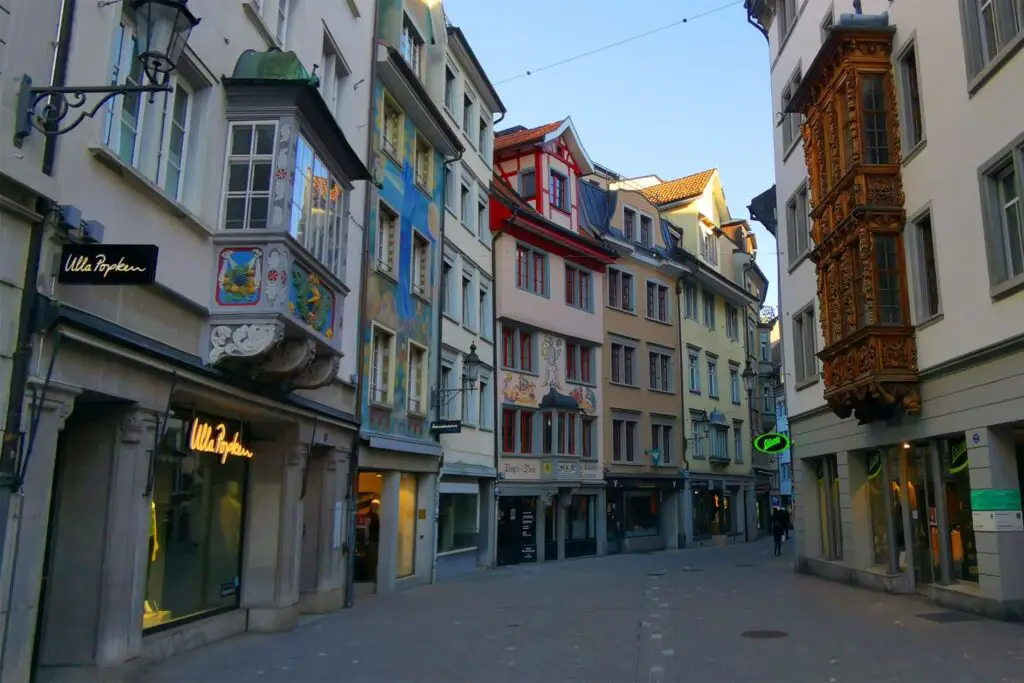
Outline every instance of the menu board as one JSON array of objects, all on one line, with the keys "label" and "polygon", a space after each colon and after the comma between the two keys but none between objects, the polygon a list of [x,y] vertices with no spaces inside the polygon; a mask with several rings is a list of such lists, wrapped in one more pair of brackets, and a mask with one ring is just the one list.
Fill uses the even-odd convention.
[{"label": "menu board", "polygon": [[536,524],[534,511],[530,509],[525,509],[521,511],[521,528],[520,557],[522,562],[535,562],[537,550],[536,541]]}]

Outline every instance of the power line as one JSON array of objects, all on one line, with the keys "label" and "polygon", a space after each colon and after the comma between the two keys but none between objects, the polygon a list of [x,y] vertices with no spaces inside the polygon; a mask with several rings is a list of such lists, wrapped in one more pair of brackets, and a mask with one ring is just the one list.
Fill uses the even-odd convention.
[{"label": "power line", "polygon": [[541,67],[536,69],[528,70],[518,75],[499,81],[494,85],[500,85],[526,77],[594,55],[625,44],[707,16],[743,3],[743,0],[736,0],[692,16],[683,18],[673,22],[624,39]]}]

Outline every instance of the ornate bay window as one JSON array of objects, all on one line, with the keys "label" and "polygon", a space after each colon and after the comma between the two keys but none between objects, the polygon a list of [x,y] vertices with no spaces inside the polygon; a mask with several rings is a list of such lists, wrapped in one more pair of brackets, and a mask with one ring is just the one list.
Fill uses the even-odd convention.
[{"label": "ornate bay window", "polygon": [[213,240],[217,256],[213,277],[208,354],[209,363],[294,388],[314,388],[329,383],[336,375],[341,354],[341,331],[346,272],[348,197],[353,181],[369,179],[370,175],[344,137],[311,77],[292,52],[269,51],[264,54],[249,50],[240,56],[232,76],[223,80],[227,96],[228,138],[226,144],[221,225]]},{"label": "ornate bay window", "polygon": [[891,60],[893,30],[885,17],[855,15],[835,25],[793,98],[788,111],[806,115],[803,131],[805,159],[810,181],[813,250],[810,256],[816,267],[824,347],[819,354],[824,366],[825,399],[841,419],[853,414],[863,423],[888,418],[898,409],[911,414],[920,412],[915,335],[910,318],[903,238],[904,200],[900,170],[901,152]]}]

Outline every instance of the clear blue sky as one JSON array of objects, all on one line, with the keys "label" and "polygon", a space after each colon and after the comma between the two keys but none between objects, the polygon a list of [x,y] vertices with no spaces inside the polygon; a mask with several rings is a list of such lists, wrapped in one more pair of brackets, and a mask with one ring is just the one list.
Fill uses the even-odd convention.
[{"label": "clear blue sky", "polygon": [[[500,128],[516,125],[537,126],[570,115],[592,160],[626,176],[656,174],[667,180],[718,166],[733,217],[748,219],[748,200],[774,183],[771,107],[767,42],[746,20],[742,3],[649,36],[529,76],[514,78],[521,74],[727,4],[731,0],[519,0],[511,4],[492,0],[444,0],[445,13],[462,29],[509,111]],[[754,224],[759,246],[758,264],[773,283],[766,304],[777,305],[775,240],[758,224]]]}]

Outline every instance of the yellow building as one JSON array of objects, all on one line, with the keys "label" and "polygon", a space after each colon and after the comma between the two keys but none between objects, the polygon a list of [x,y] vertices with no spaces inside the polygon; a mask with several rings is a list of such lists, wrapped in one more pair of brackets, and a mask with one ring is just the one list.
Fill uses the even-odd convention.
[{"label": "yellow building", "polygon": [[748,226],[742,221],[733,221],[727,205],[717,168],[670,181],[651,176],[614,184],[639,190],[681,234],[681,247],[693,272],[682,279],[677,305],[681,315],[681,352],[683,368],[683,413],[689,474],[688,483],[690,505],[684,505],[683,522],[685,537],[699,544],[718,536],[744,540],[756,538],[756,519],[751,440],[752,419],[744,373],[747,366],[747,309],[760,303],[751,290],[748,273],[756,249]]}]

